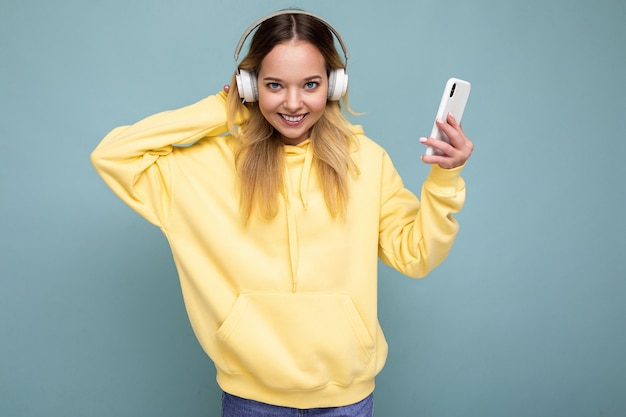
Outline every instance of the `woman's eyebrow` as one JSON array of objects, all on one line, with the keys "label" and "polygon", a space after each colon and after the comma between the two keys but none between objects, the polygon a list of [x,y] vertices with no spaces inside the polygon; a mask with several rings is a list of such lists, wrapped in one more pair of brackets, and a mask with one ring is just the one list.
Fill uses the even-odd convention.
[{"label": "woman's eyebrow", "polygon": [[[272,76],[267,76],[263,78],[263,81],[270,81],[283,82],[284,80],[280,78]],[[323,77],[320,75],[313,75],[306,77],[302,80],[307,81],[322,79]]]}]

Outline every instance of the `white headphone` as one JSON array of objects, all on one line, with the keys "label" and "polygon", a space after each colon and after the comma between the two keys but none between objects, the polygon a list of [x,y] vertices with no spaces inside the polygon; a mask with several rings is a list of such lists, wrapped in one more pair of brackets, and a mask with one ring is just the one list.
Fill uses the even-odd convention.
[{"label": "white headphone", "polygon": [[[346,93],[348,84],[347,65],[349,54],[344,42],[340,34],[330,23],[316,15],[300,10],[282,10],[263,17],[253,23],[244,33],[240,39],[235,50],[234,56],[236,65],[241,50],[245,41],[252,31],[266,21],[278,15],[291,14],[301,14],[310,16],[315,18],[326,25],[330,31],[334,34],[342,49],[345,59],[345,68],[337,68],[330,71],[328,82],[328,100],[334,101],[338,100]],[[237,66],[236,81],[239,95],[245,102],[256,102],[258,98],[257,76],[255,72],[247,70],[241,69]]]}]

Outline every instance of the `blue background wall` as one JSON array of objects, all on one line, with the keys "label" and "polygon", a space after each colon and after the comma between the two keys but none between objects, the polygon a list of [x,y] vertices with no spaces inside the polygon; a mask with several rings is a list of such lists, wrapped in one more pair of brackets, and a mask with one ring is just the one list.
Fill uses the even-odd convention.
[{"label": "blue background wall", "polygon": [[295,5],[320,14],[338,26],[350,49],[351,105],[367,114],[356,120],[390,152],[407,185],[417,192],[429,169],[420,162],[418,137],[429,133],[442,86],[450,75],[470,79],[474,86],[463,125],[477,148],[464,174],[468,184],[468,204],[458,218],[463,228],[448,261],[424,280],[412,281],[382,266],[380,285],[381,320],[391,346],[389,362],[377,381],[376,408],[377,416],[626,416],[626,252],[625,187],[626,3],[622,1],[541,0],[411,1],[243,1],[1,0],[0,13],[0,416],[218,416],[220,393],[214,381],[214,369],[197,344],[188,324],[168,246],[159,232],[116,199],[89,165],[88,155],[108,130],[162,110],[179,107],[218,91],[235,69],[232,54],[241,33],[254,19],[277,9]]}]

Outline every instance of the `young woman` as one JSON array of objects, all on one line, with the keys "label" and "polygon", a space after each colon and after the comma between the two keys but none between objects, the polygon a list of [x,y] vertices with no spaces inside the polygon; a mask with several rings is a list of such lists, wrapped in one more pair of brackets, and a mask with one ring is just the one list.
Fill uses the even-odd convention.
[{"label": "young woman", "polygon": [[346,122],[339,99],[346,87],[345,65],[334,46],[335,29],[322,19],[302,11],[290,10],[267,16],[247,32],[259,26],[230,85],[234,86],[181,109],[155,114],[131,126],[118,127],[108,134],[92,154],[92,161],[100,176],[121,199],[162,230],[169,242],[179,274],[187,312],[199,342],[216,365],[218,383],[224,391],[223,416],[298,416],[305,409],[310,416],[371,416],[374,379],[386,361],[387,345],[377,317],[377,263],[379,258],[402,273],[415,278],[424,276],[446,258],[459,228],[452,215],[461,209],[466,191],[460,173],[474,146],[451,115],[439,125],[451,140],[450,144],[427,139],[421,141],[442,151],[443,155],[421,158],[433,166],[422,187],[420,200],[405,188],[386,151],[364,135],[362,128]]}]

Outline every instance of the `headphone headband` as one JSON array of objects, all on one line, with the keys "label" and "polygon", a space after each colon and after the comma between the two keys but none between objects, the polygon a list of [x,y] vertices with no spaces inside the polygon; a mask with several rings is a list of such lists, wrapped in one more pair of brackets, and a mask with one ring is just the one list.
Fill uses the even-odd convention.
[{"label": "headphone headband", "polygon": [[340,34],[334,26],[324,19],[314,14],[304,11],[296,9],[292,10],[288,9],[275,12],[267,15],[259,19],[250,25],[246,31],[243,34],[236,47],[234,55],[235,62],[237,63],[239,55],[247,38],[253,30],[269,19],[280,15],[291,14],[300,14],[310,16],[324,23],[330,31],[334,34],[340,45],[345,58],[345,68],[347,69],[349,54],[348,50]]},{"label": "headphone headband", "polygon": [[240,39],[235,50],[234,56],[237,69],[236,74],[236,80],[239,96],[245,101],[250,102],[254,102],[258,100],[258,93],[257,76],[255,71],[240,69],[237,62],[239,55],[244,43],[251,32],[268,20],[279,15],[297,14],[310,16],[325,25],[335,36],[342,48],[345,59],[345,63],[344,68],[334,68],[329,71],[328,78],[328,100],[334,101],[339,100],[343,97],[347,90],[348,80],[347,69],[349,53],[342,38],[337,30],[327,21],[313,14],[298,9],[292,10],[288,9],[272,13],[261,18],[254,22],[244,33]]}]

